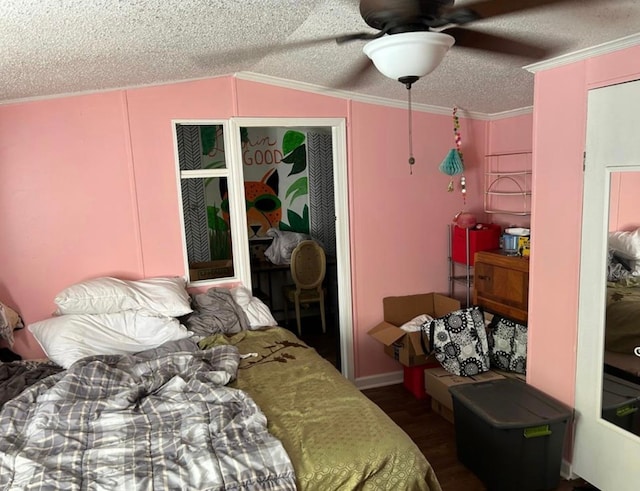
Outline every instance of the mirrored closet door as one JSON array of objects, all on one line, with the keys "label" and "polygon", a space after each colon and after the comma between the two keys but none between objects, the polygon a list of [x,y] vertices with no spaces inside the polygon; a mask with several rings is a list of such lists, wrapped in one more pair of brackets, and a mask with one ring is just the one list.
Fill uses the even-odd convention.
[{"label": "mirrored closet door", "polygon": [[640,346],[640,309],[633,298],[640,289],[633,273],[636,264],[620,250],[610,249],[615,232],[632,232],[640,226],[640,210],[637,187],[630,191],[640,174],[640,80],[591,90],[588,97],[588,108],[583,210],[583,232],[581,250],[580,293],[576,385],[576,422],[573,461],[573,471],[600,489],[622,491],[635,490],[640,482],[640,438],[638,434],[638,412],[634,407],[634,393],[639,387],[635,346]]}]

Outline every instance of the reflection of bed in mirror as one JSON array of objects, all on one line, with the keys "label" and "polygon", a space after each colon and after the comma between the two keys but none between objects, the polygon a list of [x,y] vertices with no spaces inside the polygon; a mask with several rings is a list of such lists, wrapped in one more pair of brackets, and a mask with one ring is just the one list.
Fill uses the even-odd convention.
[{"label": "reflection of bed in mirror", "polygon": [[609,373],[616,374],[624,378],[640,382],[640,358],[634,354],[635,347],[640,347],[640,277],[627,286],[623,283],[610,283],[607,287],[607,304],[604,361]]},{"label": "reflection of bed in mirror", "polygon": [[[635,238],[640,239],[640,229],[633,232],[611,232],[609,241],[610,245],[607,266],[607,298],[604,363],[606,372],[640,384],[640,357],[635,354],[636,348],[640,349],[640,261],[628,258],[632,253],[629,249],[629,244],[635,243]],[[624,237],[626,246],[620,244],[620,237]]]}]

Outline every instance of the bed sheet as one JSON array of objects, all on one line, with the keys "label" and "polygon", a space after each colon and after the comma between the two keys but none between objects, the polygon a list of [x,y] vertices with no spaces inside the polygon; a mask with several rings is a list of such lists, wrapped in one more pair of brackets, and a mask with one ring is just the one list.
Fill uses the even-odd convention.
[{"label": "bed sheet", "polygon": [[237,346],[241,354],[256,354],[241,361],[237,379],[232,385],[247,392],[267,416],[268,430],[282,442],[294,465],[298,490],[422,490],[437,491],[441,489],[432,467],[412,440],[376,405],[368,399],[330,364],[288,330],[278,327],[263,330],[243,332],[229,336],[216,335],[201,341],[201,347],[229,343]]},{"label": "bed sheet", "polygon": [[167,343],[155,349],[131,355],[101,355],[83,358],[68,369],[40,380],[6,403],[0,412],[0,489],[42,490],[55,489],[179,489],[291,491],[295,489],[294,471],[282,443],[267,432],[265,416],[245,392],[225,386],[236,374],[239,361],[238,351],[233,345],[202,351],[191,341],[186,339]]},{"label": "bed sheet", "polygon": [[633,355],[635,347],[640,347],[640,288],[637,281],[636,279],[607,284],[607,299],[605,345],[605,350],[628,355]]}]

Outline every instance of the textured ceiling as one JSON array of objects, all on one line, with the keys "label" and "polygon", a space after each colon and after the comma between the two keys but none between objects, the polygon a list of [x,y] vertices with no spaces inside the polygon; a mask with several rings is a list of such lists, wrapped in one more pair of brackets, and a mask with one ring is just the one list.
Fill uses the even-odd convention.
[{"label": "textured ceiling", "polygon": [[[361,41],[341,45],[329,40],[301,48],[300,42],[357,31],[371,31],[360,17],[357,0],[1,0],[0,5],[0,102],[86,91],[92,91],[208,77],[245,71],[370,95],[406,101],[406,89],[371,69],[353,85],[343,85],[350,73],[365,61]],[[533,75],[521,68],[535,60],[489,54],[454,46],[437,69],[413,85],[413,102],[445,107],[458,106],[463,109],[490,114],[530,106],[533,100]],[[553,46],[552,57],[589,47],[638,33],[640,24],[640,0],[577,0],[560,6],[546,7],[475,23],[473,27],[479,30]]]}]

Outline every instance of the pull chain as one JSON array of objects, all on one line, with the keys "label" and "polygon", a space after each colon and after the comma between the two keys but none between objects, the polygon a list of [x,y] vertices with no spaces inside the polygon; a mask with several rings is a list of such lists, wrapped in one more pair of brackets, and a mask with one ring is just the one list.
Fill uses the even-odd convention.
[{"label": "pull chain", "polygon": [[412,175],[412,171],[414,163],[415,163],[415,159],[413,155],[412,136],[412,108],[411,89],[411,85],[407,83],[408,95],[408,126],[409,148],[409,157],[408,162],[410,166],[410,175]]},{"label": "pull chain", "polygon": [[408,91],[408,125],[409,147],[409,157],[408,161],[410,168],[410,174],[412,174],[413,166],[415,162],[415,159],[413,155],[412,134],[412,109],[411,88],[412,84],[420,78],[416,76],[406,76],[398,79],[398,81],[405,85]]}]

